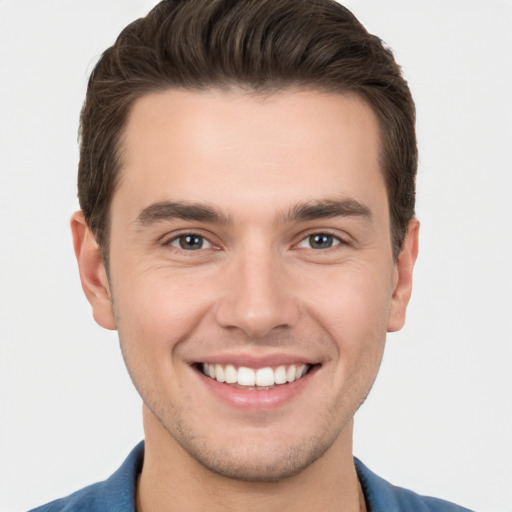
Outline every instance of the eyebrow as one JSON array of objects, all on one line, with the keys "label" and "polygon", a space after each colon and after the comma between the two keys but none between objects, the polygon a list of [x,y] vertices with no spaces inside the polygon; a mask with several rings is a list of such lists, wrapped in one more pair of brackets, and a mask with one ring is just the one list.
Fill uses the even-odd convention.
[{"label": "eyebrow", "polygon": [[177,219],[201,222],[208,222],[222,224],[226,224],[230,221],[226,216],[217,209],[213,207],[198,203],[190,203],[166,201],[162,201],[151,205],[143,209],[137,217],[134,222],[142,226],[148,226],[159,222]]},{"label": "eyebrow", "polygon": [[360,217],[372,220],[372,215],[371,211],[365,204],[353,199],[324,199],[326,200],[302,202],[296,205],[282,215],[280,219],[283,223],[302,222],[324,218],[345,217]]},{"label": "eyebrow", "polygon": [[[143,209],[137,217],[134,222],[144,227],[160,222],[178,219],[201,222],[207,222],[226,225],[230,223],[230,218],[213,206],[196,203],[162,201],[151,205]],[[323,218],[344,217],[363,217],[371,220],[372,216],[371,211],[367,206],[353,199],[326,199],[317,201],[310,201],[298,203],[278,217],[278,222],[283,223],[304,222]]]}]

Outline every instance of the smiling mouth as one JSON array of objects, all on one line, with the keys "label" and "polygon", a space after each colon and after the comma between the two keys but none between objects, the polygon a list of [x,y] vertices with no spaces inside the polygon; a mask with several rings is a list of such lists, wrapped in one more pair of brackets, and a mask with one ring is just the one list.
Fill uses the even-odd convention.
[{"label": "smiling mouth", "polygon": [[228,384],[241,389],[252,390],[266,390],[292,383],[301,379],[316,365],[300,364],[282,365],[275,367],[264,367],[255,369],[242,366],[238,367],[231,364],[220,364],[198,363],[196,366],[202,374],[220,383]]}]

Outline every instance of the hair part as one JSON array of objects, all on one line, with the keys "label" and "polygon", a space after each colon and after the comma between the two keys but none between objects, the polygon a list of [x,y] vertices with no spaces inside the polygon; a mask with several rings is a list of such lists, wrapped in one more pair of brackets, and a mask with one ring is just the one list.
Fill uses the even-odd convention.
[{"label": "hair part", "polygon": [[164,0],[145,17],[134,21],[121,32],[114,45],[104,52],[90,76],[80,124],[80,156],[78,176],[78,193],[80,205],[90,229],[94,233],[108,268],[110,207],[122,169],[122,137],[132,105],[139,98],[149,93],[171,89],[203,90],[211,88],[241,88],[251,93],[266,95],[289,89],[305,89],[333,93],[354,93],[368,102],[378,119],[381,135],[381,164],[388,196],[393,257],[398,257],[407,229],[407,224],[414,214],[417,153],[415,130],[415,108],[410,91],[391,52],[378,37],[368,33],[351,12],[333,0]]}]

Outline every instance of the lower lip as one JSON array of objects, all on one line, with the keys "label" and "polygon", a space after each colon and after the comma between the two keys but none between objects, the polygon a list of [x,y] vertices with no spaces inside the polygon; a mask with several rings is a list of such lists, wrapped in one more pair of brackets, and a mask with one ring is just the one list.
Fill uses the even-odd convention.
[{"label": "lower lip", "polygon": [[315,366],[302,378],[291,383],[276,386],[270,389],[265,390],[243,389],[219,382],[207,376],[196,370],[207,389],[223,402],[233,407],[248,410],[268,410],[280,407],[291,400],[304,390],[314,373],[316,373],[317,367]]}]

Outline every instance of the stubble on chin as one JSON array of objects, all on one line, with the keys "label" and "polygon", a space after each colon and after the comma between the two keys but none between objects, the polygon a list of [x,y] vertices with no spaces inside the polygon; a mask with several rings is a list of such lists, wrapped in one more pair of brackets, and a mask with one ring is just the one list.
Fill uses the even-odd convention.
[{"label": "stubble on chin", "polygon": [[[148,408],[149,412],[171,442],[178,445],[180,452],[207,471],[224,478],[240,481],[259,483],[279,482],[298,475],[322,457],[335,443],[341,434],[351,439],[351,432],[342,433],[345,429],[351,431],[352,417],[348,418],[336,431],[332,431],[332,425],[324,424],[314,433],[310,433],[296,440],[283,439],[280,443],[272,439],[267,443],[262,435],[258,441],[242,433],[228,443],[217,439],[208,439],[207,435],[196,432],[194,425],[190,426],[176,410],[166,410],[159,414]],[[202,428],[208,428],[203,423]]]}]

